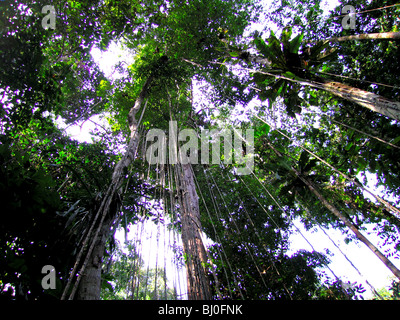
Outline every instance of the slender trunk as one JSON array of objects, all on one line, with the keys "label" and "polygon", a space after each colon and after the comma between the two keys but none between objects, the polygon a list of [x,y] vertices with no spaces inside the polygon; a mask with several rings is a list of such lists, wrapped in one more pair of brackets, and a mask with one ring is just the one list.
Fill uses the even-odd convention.
[{"label": "slender trunk", "polygon": [[296,169],[292,168],[292,169],[296,174],[306,185],[310,190],[321,202],[325,207],[329,210],[349,228],[355,234],[357,238],[367,246],[386,266],[399,280],[400,278],[400,270],[396,268],[396,266],[380,252],[378,248],[377,248],[363,235],[361,233],[355,225],[348,219],[335,207],[328,202],[322,194],[318,192],[311,182],[306,178],[301,175]]},{"label": "slender trunk", "polygon": [[[102,200],[102,204],[96,216],[101,216],[100,224],[95,234],[90,239],[90,246],[85,260],[81,269],[79,277],[69,299],[73,299],[76,290],[78,289],[78,299],[83,300],[100,300],[102,261],[106,242],[110,234],[110,228],[119,212],[110,212],[113,201],[120,198],[120,190],[122,182],[124,178],[124,171],[130,164],[135,157],[139,141],[138,128],[139,124],[135,117],[142,105],[146,96],[153,77],[150,75],[146,81],[134,105],[130,110],[128,116],[128,120],[130,131],[130,140],[125,153],[119,162],[116,165],[112,177],[111,185]],[[67,292],[67,287],[64,292]]]},{"label": "slender trunk", "polygon": [[189,300],[210,300],[212,297],[206,269],[207,256],[201,236],[201,228],[199,204],[191,164],[181,164],[181,174],[182,178],[180,179],[182,184],[181,194],[182,214],[182,237],[183,247],[186,258],[186,262],[188,293]]},{"label": "slender trunk", "polygon": [[331,42],[336,42],[354,40],[367,40],[384,39],[393,40],[400,39],[400,32],[381,32],[383,33],[378,33],[364,34],[354,35],[339,37],[333,37],[325,40],[327,40]]},{"label": "slender trunk", "polygon": [[[346,225],[356,236],[356,237],[368,247],[385,265],[399,280],[400,278],[400,270],[388,259],[363,235],[360,232],[356,226],[348,219],[335,207],[328,202],[322,194],[317,191],[310,180],[301,175],[301,173],[293,167],[290,168],[296,175],[310,190],[321,202],[324,206]],[[268,143],[269,147],[279,156],[282,157],[281,153],[274,148],[270,143]]]},{"label": "slender trunk", "polygon": [[[212,296],[206,268],[207,262],[207,253],[201,235],[201,229],[200,212],[193,171],[190,162],[185,164],[181,163],[183,159],[182,158],[176,166],[175,176],[179,202],[181,209],[181,229],[183,248],[184,254],[186,258],[186,268],[188,295],[188,300],[211,300]],[[171,97],[167,90],[169,105],[170,121],[173,121],[172,112],[172,106]],[[171,144],[173,149],[177,141]],[[175,136],[175,128],[171,135]]]},{"label": "slender trunk", "polygon": [[352,102],[393,119],[400,120],[400,103],[396,101],[392,101],[381,96],[373,93],[349,86],[345,84],[331,81],[327,81],[321,84],[317,84],[317,88],[327,91],[337,96]]},{"label": "slender trunk", "polygon": [[78,300],[99,300],[100,296],[101,286],[101,282],[102,260],[107,240],[110,234],[111,227],[112,223],[112,219],[108,219],[108,220],[104,222],[97,237],[95,245],[84,272],[80,281],[77,297]]},{"label": "slender trunk", "polygon": [[138,126],[139,124],[135,117],[137,113],[141,107],[147,94],[150,85],[153,79],[154,78],[150,75],[147,79],[134,105],[130,110],[128,114],[128,120],[130,131],[130,140],[126,152],[117,164],[114,169],[112,177],[112,183],[119,186],[120,182],[123,177],[123,170],[128,167],[134,158],[136,153],[140,138],[138,131]]},{"label": "slender trunk", "polygon": [[373,135],[357,129],[351,126],[338,121],[331,118],[329,118],[329,120],[335,123],[348,128],[352,130],[367,136],[373,139],[377,140],[394,148],[400,149],[400,147],[393,144],[380,138],[376,136],[378,133],[375,133],[376,135]]}]

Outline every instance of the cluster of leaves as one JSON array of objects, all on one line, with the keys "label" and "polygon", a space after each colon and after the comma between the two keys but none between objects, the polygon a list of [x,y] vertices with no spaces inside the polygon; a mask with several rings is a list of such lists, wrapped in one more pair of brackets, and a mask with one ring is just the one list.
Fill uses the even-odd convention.
[{"label": "cluster of leaves", "polygon": [[333,54],[336,49],[331,47],[328,40],[318,42],[311,46],[307,46],[302,43],[304,35],[301,33],[292,38],[292,27],[285,27],[282,31],[280,39],[276,37],[272,30],[270,36],[265,42],[257,31],[254,35],[254,44],[257,50],[269,61],[269,65],[263,70],[269,73],[254,73],[253,80],[257,87],[261,89],[258,96],[261,101],[267,100],[271,106],[279,96],[281,97],[286,107],[286,112],[292,117],[301,113],[302,107],[310,105],[306,95],[303,99],[301,93],[303,80],[309,81],[320,80],[313,74],[328,60],[333,60]]},{"label": "cluster of leaves", "polygon": [[66,220],[57,215],[57,211],[63,208],[60,199],[55,189],[56,183],[51,175],[45,170],[34,163],[34,156],[30,152],[13,149],[11,141],[2,136],[0,147],[1,159],[1,199],[4,211],[2,222],[0,243],[3,263],[0,277],[2,285],[11,285],[15,291],[15,299],[21,299],[50,298],[58,293],[51,290],[45,292],[41,286],[42,268],[46,265],[51,265],[56,268],[58,281],[57,285],[59,290],[61,289],[60,278],[64,278],[72,259],[71,253],[74,248],[71,243],[63,242],[59,236],[63,233]]},{"label": "cluster of leaves", "polygon": [[380,290],[379,293],[385,300],[399,300],[400,298],[400,290],[399,282],[395,280],[393,280],[389,289],[387,289],[385,288]]}]

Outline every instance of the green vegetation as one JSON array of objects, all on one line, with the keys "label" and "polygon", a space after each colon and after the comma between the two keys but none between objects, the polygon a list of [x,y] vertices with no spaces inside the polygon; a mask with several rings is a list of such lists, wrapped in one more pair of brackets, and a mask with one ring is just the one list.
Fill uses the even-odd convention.
[{"label": "green vegetation", "polygon": [[[371,249],[395,276],[391,288],[377,288],[375,298],[399,299],[400,272],[392,262],[400,257],[400,131],[399,38],[334,41],[336,37],[400,31],[400,6],[394,1],[352,1],[357,12],[355,29],[342,29],[341,3],[327,15],[323,17],[322,2],[317,0],[280,1],[270,5],[254,0],[158,1],[50,1],[56,10],[56,29],[43,29],[41,8],[49,1],[5,1],[0,1],[0,194],[3,218],[0,228],[0,291],[2,297],[21,300],[82,299],[178,299],[180,294],[167,277],[164,267],[147,268],[137,242],[120,243],[115,237],[116,231],[150,220],[181,238],[182,244],[174,243],[175,258],[186,263],[188,298],[290,300],[335,300],[362,299],[365,289],[362,283],[346,284],[330,270],[331,255],[313,250],[290,251],[290,240],[295,232],[293,221],[300,221],[306,229],[321,228],[339,230],[346,236],[346,242],[356,242]],[[176,121],[179,130],[255,129],[255,164],[250,175],[235,175],[237,163],[225,163],[222,154],[220,164],[149,164],[145,161],[148,129],[169,130],[169,121]],[[97,48],[105,52],[113,42],[120,44],[133,63],[115,65],[121,77],[108,79],[92,57],[91,50]],[[79,126],[100,117],[106,121],[96,124],[91,143],[73,140],[60,125]],[[56,289],[42,289],[43,265],[53,265],[56,271]],[[380,245],[372,245],[370,238],[380,238]],[[226,140],[220,140],[220,146],[230,148]],[[212,242],[208,249],[203,242],[205,237]],[[371,176],[376,177],[377,185],[372,185]]]}]

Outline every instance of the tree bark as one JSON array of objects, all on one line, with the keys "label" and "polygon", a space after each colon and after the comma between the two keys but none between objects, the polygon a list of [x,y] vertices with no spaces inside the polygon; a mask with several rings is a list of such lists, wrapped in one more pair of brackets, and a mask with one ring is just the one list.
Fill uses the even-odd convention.
[{"label": "tree bark", "polygon": [[327,40],[331,42],[337,42],[353,40],[371,40],[382,39],[393,40],[400,39],[400,32],[381,32],[383,33],[378,33],[364,34],[354,35],[339,37],[333,37],[325,40]]},{"label": "tree bark", "polygon": [[335,95],[344,99],[352,102],[364,107],[393,119],[400,120],[400,102],[392,101],[381,96],[373,93],[349,86],[345,84],[337,82],[328,81],[318,86],[323,90],[327,91]]},{"label": "tree bark", "polygon": [[128,167],[134,158],[137,150],[138,144],[140,139],[138,131],[138,126],[139,124],[135,117],[137,113],[142,105],[146,96],[150,85],[153,79],[154,78],[150,75],[147,79],[134,105],[130,110],[128,114],[128,120],[130,131],[130,140],[126,152],[117,164],[114,169],[112,177],[112,183],[118,185],[119,185],[123,176],[123,170]]},{"label": "tree bark", "polygon": [[101,284],[102,261],[105,249],[106,243],[110,235],[111,228],[113,219],[109,219],[104,222],[101,228],[95,243],[92,253],[89,258],[87,265],[80,281],[77,297],[78,300],[100,300]]},{"label": "tree bark", "polygon": [[187,280],[188,290],[188,296],[189,300],[211,300],[212,298],[206,267],[207,261],[207,256],[201,236],[201,228],[199,204],[191,164],[181,164],[181,179],[182,187],[180,191],[182,208],[182,216],[181,220],[182,226],[182,236],[183,248],[186,259]]},{"label": "tree bark", "polygon": [[100,300],[102,263],[106,241],[110,235],[110,231],[111,225],[115,222],[118,212],[110,212],[113,200],[121,198],[121,192],[120,190],[122,182],[125,176],[124,171],[130,164],[135,157],[140,138],[138,132],[138,128],[139,124],[135,117],[141,107],[148,92],[148,90],[153,79],[151,74],[147,79],[134,105],[130,110],[128,116],[128,120],[130,131],[130,140],[128,144],[126,152],[116,165],[113,172],[111,184],[107,192],[102,200],[102,204],[96,216],[101,217],[100,224],[96,233],[91,237],[89,249],[85,260],[81,269],[80,274],[70,297],[72,300],[79,284],[78,295],[79,300]]}]

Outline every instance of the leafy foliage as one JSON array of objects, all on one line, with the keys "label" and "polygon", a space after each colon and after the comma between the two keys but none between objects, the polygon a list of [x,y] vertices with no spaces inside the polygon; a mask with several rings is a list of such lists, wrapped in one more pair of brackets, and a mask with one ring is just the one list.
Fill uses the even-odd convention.
[{"label": "leafy foliage", "polygon": [[[399,124],[383,116],[332,96],[311,86],[315,82],[323,83],[339,77],[349,85],[398,100],[398,43],[394,41],[347,41],[336,44],[324,39],[342,35],[395,31],[399,29],[399,7],[375,10],[394,1],[356,1],[352,4],[360,11],[355,30],[342,30],[338,17],[343,2],[324,20],[320,1],[308,0],[284,1],[272,3],[268,18],[277,25],[280,32],[269,30],[269,37],[246,29],[259,18],[261,7],[257,1],[105,1],[52,1],[57,11],[57,28],[46,30],[41,27],[43,1],[1,1],[0,59],[0,103],[1,125],[0,148],[0,194],[5,213],[1,229],[0,244],[4,266],[0,272],[1,290],[11,285],[16,291],[16,298],[37,299],[59,298],[73,264],[109,186],[115,165],[121,157],[121,147],[129,138],[128,115],[149,76],[153,79],[137,119],[141,119],[140,133],[143,139],[148,129],[168,130],[170,120],[177,120],[179,128],[210,129],[239,124],[241,128],[255,128],[256,165],[252,176],[233,176],[235,165],[193,165],[198,185],[203,232],[211,239],[209,274],[215,299],[361,299],[365,289],[360,285],[348,286],[337,279],[326,278],[324,271],[330,261],[322,253],[311,251],[290,252],[291,222],[298,217],[308,230],[318,225],[347,231],[345,227],[315,196],[303,182],[306,178],[349,219],[361,230],[371,226],[382,241],[387,257],[398,257],[400,224],[393,212],[366,197],[358,185],[369,185],[373,174],[391,204],[399,205]],[[103,260],[102,299],[176,298],[176,292],[166,286],[166,278],[161,276],[161,286],[154,279],[165,270],[146,270],[132,243],[126,255],[111,235],[121,223],[126,230],[142,218],[155,218],[150,202],[164,200],[165,209],[174,220],[174,228],[180,232],[179,208],[171,199],[163,199],[162,192],[171,192],[158,180],[164,168],[147,166],[142,160],[147,141],[142,139],[138,156],[122,174],[125,182],[111,209],[116,218]],[[89,53],[96,47],[105,51],[111,43],[122,42],[133,61],[119,79],[107,79]],[[57,128],[56,117],[71,125],[91,120],[94,115],[106,117],[109,125],[102,133],[95,131],[92,143],[75,142]],[[41,269],[46,264],[54,265],[57,271],[57,291],[45,291],[40,287]],[[252,49],[269,64],[254,65],[249,58]],[[237,108],[241,109],[241,119],[231,119]],[[397,286],[393,283],[392,298],[398,298]],[[204,100],[200,100],[199,84],[203,86]],[[139,285],[133,283],[135,277],[140,278]],[[256,98],[261,104],[253,108]]]}]

